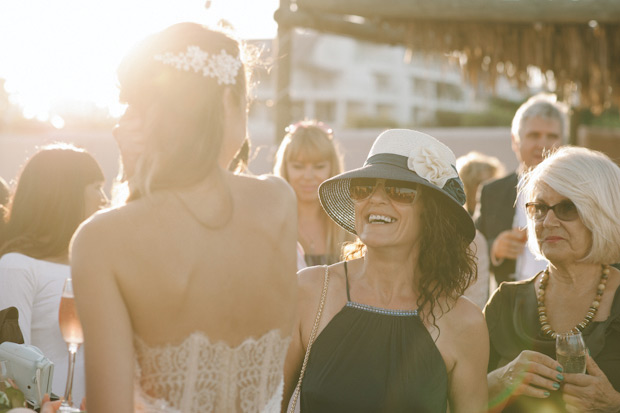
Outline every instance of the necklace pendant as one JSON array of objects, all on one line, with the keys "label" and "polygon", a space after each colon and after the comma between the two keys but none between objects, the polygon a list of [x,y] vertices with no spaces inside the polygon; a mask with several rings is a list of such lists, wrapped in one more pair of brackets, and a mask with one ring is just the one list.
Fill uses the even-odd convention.
[{"label": "necklace pendant", "polygon": [[[551,328],[546,311],[546,307],[544,303],[546,290],[549,278],[549,269],[547,266],[541,277],[539,288],[537,292],[538,301],[537,299],[538,315],[542,333],[556,339],[557,333]],[[609,272],[609,266],[603,265],[602,273],[599,282],[597,293],[583,320],[570,330],[571,332],[578,333],[586,329],[586,328],[595,317],[599,307],[605,288]]]}]

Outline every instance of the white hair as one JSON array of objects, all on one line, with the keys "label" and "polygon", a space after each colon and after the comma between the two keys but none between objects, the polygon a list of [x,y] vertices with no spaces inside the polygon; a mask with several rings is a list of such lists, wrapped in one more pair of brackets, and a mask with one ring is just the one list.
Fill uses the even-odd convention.
[{"label": "white hair", "polygon": [[559,121],[561,129],[561,139],[563,143],[567,143],[569,130],[569,109],[566,104],[557,101],[557,95],[548,93],[540,93],[531,97],[518,108],[512,121],[511,132],[514,137],[520,141],[525,121],[530,118],[539,117],[546,119],[553,119]]},{"label": "white hair", "polygon": [[[564,146],[552,153],[534,169],[525,175],[518,188],[527,202],[531,201],[535,192],[542,184],[546,184],[556,192],[573,202],[583,223],[592,233],[592,242],[591,251],[580,261],[589,263],[611,264],[620,262],[620,168],[603,153],[585,148]],[[528,219],[528,236],[530,249],[538,257],[543,257],[536,239],[533,220]]]}]

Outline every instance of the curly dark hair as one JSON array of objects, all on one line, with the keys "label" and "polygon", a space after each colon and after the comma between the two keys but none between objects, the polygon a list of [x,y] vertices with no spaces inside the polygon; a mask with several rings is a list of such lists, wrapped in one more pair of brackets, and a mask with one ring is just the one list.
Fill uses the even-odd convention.
[{"label": "curly dark hair", "polygon": [[[443,296],[447,297],[448,307],[443,309],[440,305],[441,314],[450,309],[452,305],[477,278],[477,266],[474,252],[471,248],[471,242],[457,225],[447,205],[448,201],[436,191],[420,185],[418,189],[418,195],[423,201],[423,210],[421,214],[422,230],[422,237],[419,255],[419,265],[422,275],[417,281],[417,286],[419,297],[417,301],[420,317],[431,322],[436,326],[435,306],[439,297]],[[350,260],[362,257],[366,251],[366,247],[358,238],[356,242],[345,246],[343,250],[344,260]],[[428,303],[428,315],[423,310]]]},{"label": "curly dark hair", "polygon": [[477,265],[474,251],[472,251],[470,240],[459,229],[456,222],[448,211],[446,203],[451,202],[435,191],[420,185],[420,193],[424,208],[421,214],[422,230],[423,236],[421,242],[419,256],[419,267],[421,271],[421,276],[418,280],[419,297],[417,303],[421,313],[428,303],[429,307],[428,314],[420,314],[423,319],[430,319],[435,324],[436,317],[434,312],[438,297],[445,296],[448,300],[448,307],[442,309],[440,305],[441,314],[450,309],[452,305],[477,278]]}]

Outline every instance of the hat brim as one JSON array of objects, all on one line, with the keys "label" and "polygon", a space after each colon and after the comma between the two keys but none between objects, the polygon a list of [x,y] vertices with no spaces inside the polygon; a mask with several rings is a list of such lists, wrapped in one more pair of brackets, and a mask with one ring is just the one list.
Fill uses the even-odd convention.
[{"label": "hat brim", "polygon": [[319,197],[322,207],[334,222],[347,231],[356,235],[355,226],[355,215],[354,204],[350,197],[350,183],[353,178],[379,178],[411,182],[419,184],[434,190],[438,193],[448,212],[453,216],[458,228],[470,243],[474,239],[476,232],[475,226],[469,213],[458,201],[444,191],[408,169],[397,167],[392,164],[374,163],[337,175],[323,182],[319,188]]}]

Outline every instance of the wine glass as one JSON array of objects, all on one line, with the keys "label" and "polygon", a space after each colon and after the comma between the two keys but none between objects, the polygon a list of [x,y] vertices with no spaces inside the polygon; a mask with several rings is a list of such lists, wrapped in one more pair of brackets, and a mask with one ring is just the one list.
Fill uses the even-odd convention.
[{"label": "wine glass", "polygon": [[582,336],[581,332],[570,331],[565,333],[558,333],[556,336],[556,357],[558,362],[562,365],[564,372],[569,373],[580,373],[582,374],[586,372],[586,365],[587,349]]},{"label": "wine glass", "polygon": [[69,360],[65,393],[63,401],[58,412],[80,412],[80,410],[72,406],[72,391],[74,371],[76,355],[79,347],[83,342],[83,333],[81,324],[79,320],[75,303],[71,277],[65,280],[59,310],[59,325],[64,341],[68,344]]}]

